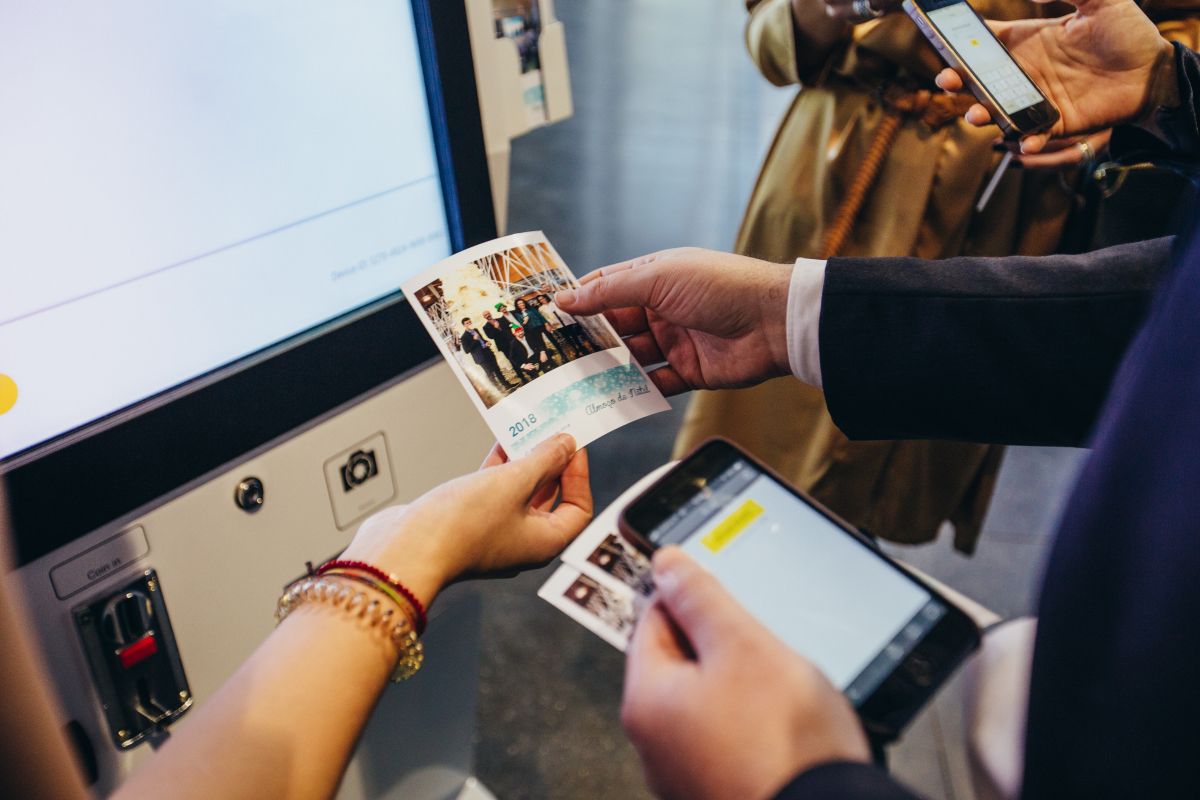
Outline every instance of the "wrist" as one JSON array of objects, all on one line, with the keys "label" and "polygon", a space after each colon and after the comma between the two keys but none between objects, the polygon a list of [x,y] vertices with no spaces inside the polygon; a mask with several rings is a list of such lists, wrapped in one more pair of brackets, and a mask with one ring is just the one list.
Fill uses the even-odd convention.
[{"label": "wrist", "polygon": [[1158,55],[1151,69],[1146,98],[1135,124],[1151,121],[1158,110],[1164,108],[1177,108],[1181,103],[1175,46],[1165,38],[1161,44]]},{"label": "wrist", "polygon": [[791,370],[789,361],[787,336],[788,326],[787,319],[791,278],[794,264],[772,264],[764,269],[764,282],[760,294],[760,322],[763,335],[773,368],[770,378],[790,374]]},{"label": "wrist", "polygon": [[391,535],[379,546],[369,542],[360,544],[357,539],[340,555],[339,559],[361,561],[378,568],[394,578],[412,592],[427,609],[441,590],[455,578],[459,572],[446,552],[437,545],[436,537],[430,533],[402,523],[402,527]]}]

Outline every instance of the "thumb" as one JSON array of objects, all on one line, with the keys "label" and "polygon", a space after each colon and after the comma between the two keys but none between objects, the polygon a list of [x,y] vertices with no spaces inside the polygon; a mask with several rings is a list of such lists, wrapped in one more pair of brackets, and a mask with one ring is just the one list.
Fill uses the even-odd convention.
[{"label": "thumb", "polygon": [[719,658],[730,648],[737,649],[736,643],[746,629],[757,625],[756,621],[729,593],[714,576],[679,548],[672,546],[660,549],[654,556],[653,569],[658,599],[687,639],[701,664],[707,659]]},{"label": "thumb", "polygon": [[568,313],[588,316],[614,309],[653,306],[652,294],[657,278],[657,271],[646,267],[638,268],[607,268],[600,274],[574,289],[560,292],[555,297],[556,304]]},{"label": "thumb", "polygon": [[509,463],[511,470],[517,474],[523,490],[531,495],[546,482],[557,479],[567,467],[576,451],[575,439],[570,434],[560,433],[541,443],[523,457]]}]

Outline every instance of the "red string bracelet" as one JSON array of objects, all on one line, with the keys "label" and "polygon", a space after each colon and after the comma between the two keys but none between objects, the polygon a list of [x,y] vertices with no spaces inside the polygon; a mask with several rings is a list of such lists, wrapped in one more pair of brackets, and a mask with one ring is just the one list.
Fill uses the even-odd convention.
[{"label": "red string bracelet", "polygon": [[426,627],[427,621],[425,608],[415,595],[406,587],[393,577],[379,568],[365,562],[354,560],[333,560],[323,564],[317,569],[316,574],[321,575],[334,568],[357,570],[371,575],[387,584],[410,603],[416,616],[416,627],[418,635],[422,635]]}]

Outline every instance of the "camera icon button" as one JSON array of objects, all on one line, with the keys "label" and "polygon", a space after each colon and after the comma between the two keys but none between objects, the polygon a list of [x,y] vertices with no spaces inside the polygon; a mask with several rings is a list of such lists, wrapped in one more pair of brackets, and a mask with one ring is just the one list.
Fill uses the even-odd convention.
[{"label": "camera icon button", "polygon": [[385,434],[380,432],[352,445],[325,460],[324,468],[327,489],[336,527],[344,529],[385,504],[396,495]]}]

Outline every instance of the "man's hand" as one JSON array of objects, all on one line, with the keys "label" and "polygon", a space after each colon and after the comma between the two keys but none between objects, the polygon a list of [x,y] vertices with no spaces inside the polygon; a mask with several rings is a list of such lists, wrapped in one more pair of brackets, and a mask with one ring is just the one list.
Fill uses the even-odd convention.
[{"label": "man's hand", "polygon": [[[1070,0],[1078,10],[1067,17],[989,23],[999,39],[1006,45],[1023,68],[1060,111],[1062,117],[1049,132],[1028,136],[1021,141],[1021,152],[1028,154],[1041,152],[1050,138],[1085,134],[1140,119],[1147,113],[1153,80],[1162,63],[1171,64],[1172,47],[1133,0]],[[938,75],[937,84],[946,91],[962,91],[962,78],[949,68]],[[976,104],[966,114],[967,121],[979,127],[991,123],[990,115],[982,105]]]},{"label": "man's hand", "polygon": [[786,313],[793,264],[776,264],[740,256],[694,248],[667,250],[601,269],[584,277],[578,290],[561,292],[554,298],[558,306],[572,315],[605,314],[641,364],[647,365],[667,364],[648,373],[664,394],[676,394],[691,389],[742,388],[789,372]]},{"label": "man's hand", "polygon": [[1077,167],[1085,167],[1089,164],[1102,160],[1106,154],[1111,137],[1111,128],[1089,136],[1074,138],[1055,139],[1049,142],[1042,151],[1034,154],[1022,154],[1016,157],[1022,168],[1029,170],[1046,171]]},{"label": "man's hand", "polygon": [[801,772],[825,762],[869,760],[869,749],[858,719],[849,703],[812,663],[799,656],[748,614],[709,573],[676,547],[667,547],[655,555],[656,602],[644,613],[629,647],[621,721],[640,756],[650,789],[665,798],[766,800]]}]

